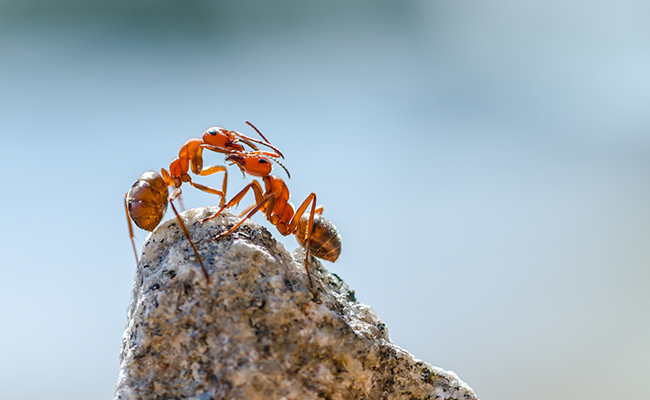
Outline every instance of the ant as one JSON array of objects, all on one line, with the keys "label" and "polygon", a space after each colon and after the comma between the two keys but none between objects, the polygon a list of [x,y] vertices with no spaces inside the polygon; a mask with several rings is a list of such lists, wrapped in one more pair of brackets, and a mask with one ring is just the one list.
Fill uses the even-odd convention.
[{"label": "ant", "polygon": [[[296,210],[289,200],[290,195],[287,185],[280,177],[270,174],[272,166],[265,153],[260,151],[231,153],[225,160],[236,164],[243,173],[262,178],[265,186],[263,191],[260,183],[254,179],[247,185],[215,214],[200,221],[205,222],[218,216],[223,210],[239,203],[251,188],[254,192],[256,203],[243,211],[239,216],[248,213],[244,218],[231,228],[216,236],[215,240],[228,235],[235,231],[246,220],[259,211],[265,212],[267,220],[275,226],[283,237],[293,233],[301,245],[306,249],[305,265],[310,287],[313,285],[308,265],[310,251],[317,257],[332,262],[336,261],[340,254],[341,248],[341,237],[336,228],[330,221],[322,217],[323,206],[316,207],[316,194],[312,192]],[[311,204],[309,214],[304,213]]]},{"label": "ant", "polygon": [[[276,158],[280,157],[284,158],[281,152],[266,139],[249,121],[245,122],[258,132],[264,141],[254,139],[236,131],[229,131],[223,128],[215,127],[208,128],[203,134],[201,139],[191,138],[182,145],[178,157],[174,158],[170,164],[169,172],[162,167],[161,171],[162,175],[154,171],[149,171],[142,174],[125,195],[124,201],[130,237],[137,263],[138,259],[131,219],[140,228],[152,232],[160,223],[167,209],[167,203],[171,204],[172,208],[182,230],[198,259],[203,272],[209,281],[209,277],[196,247],[190,238],[189,233],[176,208],[172,202],[181,195],[181,184],[186,182],[198,189],[221,197],[220,205],[224,205],[227,181],[227,171],[225,166],[212,165],[204,168],[202,154],[204,149],[226,154],[237,154],[244,153],[244,148],[239,142],[244,142],[257,152]],[[193,182],[188,172],[191,166],[192,173],[202,176],[210,175],[219,172],[224,172],[224,179],[221,191],[204,185]],[[274,153],[260,151],[254,143],[262,144],[272,149]],[[173,188],[170,195],[168,185]]]}]

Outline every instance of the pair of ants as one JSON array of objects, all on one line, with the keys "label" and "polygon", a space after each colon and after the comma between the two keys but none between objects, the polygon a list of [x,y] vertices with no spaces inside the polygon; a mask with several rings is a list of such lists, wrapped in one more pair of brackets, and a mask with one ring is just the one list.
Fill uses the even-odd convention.
[{"label": "pair of ants", "polygon": [[[245,221],[259,211],[264,212],[269,222],[277,227],[278,231],[285,236],[293,234],[305,249],[305,266],[310,286],[313,287],[308,265],[310,252],[316,257],[334,262],[341,253],[341,238],[333,224],[322,216],[323,206],[316,206],[316,194],[312,192],[296,210],[289,200],[289,191],[285,182],[279,177],[271,174],[273,161],[277,163],[289,174],[278,158],[285,158],[278,148],[271,144],[255,126],[246,121],[264,140],[254,139],[236,131],[230,131],[220,127],[212,127],[203,132],[202,138],[191,138],[182,145],[178,156],[172,160],[168,170],[161,168],[161,175],[154,171],[145,172],[133,185],[124,198],[130,237],[137,263],[138,259],[131,219],[141,229],[152,231],[160,224],[169,203],[184,234],[196,255],[207,280],[209,276],[195,245],[173,202],[182,194],[181,187],[184,182],[202,191],[221,196],[219,212],[201,221],[202,222],[215,218],[225,209],[237,205],[252,188],[256,202],[240,214],[241,220],[231,228],[214,237],[215,240],[231,234]],[[264,183],[264,190],[255,178],[226,204],[227,168],[221,165],[203,166],[203,150],[208,150],[226,155],[226,161],[238,166],[242,173],[261,178]],[[189,173],[190,169],[194,175],[203,176],[224,172],[221,190],[194,182]],[[272,151],[262,151],[257,145],[265,146]]]}]

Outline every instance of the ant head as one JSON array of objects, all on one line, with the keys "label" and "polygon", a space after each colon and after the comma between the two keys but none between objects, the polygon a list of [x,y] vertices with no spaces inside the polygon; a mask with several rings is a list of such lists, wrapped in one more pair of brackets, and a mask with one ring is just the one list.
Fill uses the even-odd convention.
[{"label": "ant head", "polygon": [[237,153],[233,153],[226,158],[226,161],[230,161],[236,164],[240,168],[243,173],[247,173],[254,176],[262,177],[267,176],[271,173],[272,165],[270,160],[260,152],[252,151],[253,152]]},{"label": "ant head", "polygon": [[240,152],[244,150],[244,147],[236,143],[238,140],[231,132],[223,128],[219,127],[211,127],[204,131],[202,138],[203,142],[210,145],[224,149],[230,151],[236,151]]}]

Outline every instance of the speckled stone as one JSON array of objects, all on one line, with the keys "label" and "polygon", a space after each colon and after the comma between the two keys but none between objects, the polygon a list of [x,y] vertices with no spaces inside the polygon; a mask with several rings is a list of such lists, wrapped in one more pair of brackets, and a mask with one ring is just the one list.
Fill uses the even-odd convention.
[{"label": "speckled stone", "polygon": [[310,290],[303,264],[304,252],[301,248],[290,255],[266,229],[248,221],[232,235],[215,241],[212,237],[236,223],[236,217],[229,213],[202,224],[198,221],[215,212],[215,208],[189,210],[182,214],[210,276],[207,281],[188,242],[174,219],[161,224],[146,241],[135,279],[131,303],[120,356],[121,366],[114,399],[249,399],[310,400],[315,399],[476,399],[473,391],[452,372],[447,372],[420,360],[391,342],[386,327],[369,306],[357,302],[354,293],[339,277],[330,273],[315,259],[310,266],[314,287]]}]

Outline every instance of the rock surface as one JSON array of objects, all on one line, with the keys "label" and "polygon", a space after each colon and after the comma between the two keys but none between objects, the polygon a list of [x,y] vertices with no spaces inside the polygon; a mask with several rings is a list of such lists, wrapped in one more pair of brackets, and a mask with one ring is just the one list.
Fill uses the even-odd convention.
[{"label": "rock surface", "polygon": [[115,398],[123,400],[132,399],[284,399],[476,399],[473,391],[452,372],[447,372],[423,362],[391,342],[386,327],[369,306],[357,302],[354,293],[340,278],[330,273],[315,259],[310,264],[314,288],[310,291],[303,263],[305,251],[298,249],[292,256],[266,230],[249,221],[233,234],[214,242],[212,237],[236,223],[236,217],[228,213],[203,224],[197,221],[215,212],[216,208],[187,210],[182,215],[210,276],[209,282],[202,272],[196,257],[174,218],[160,225],[147,240],[136,274],[126,330],[123,337],[120,358],[121,364]]}]

